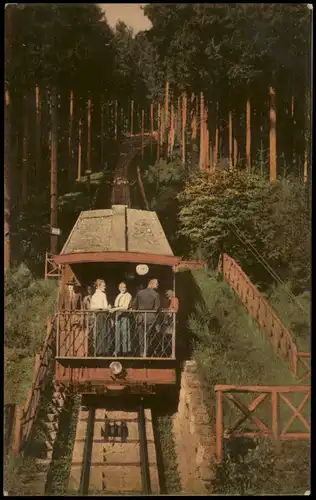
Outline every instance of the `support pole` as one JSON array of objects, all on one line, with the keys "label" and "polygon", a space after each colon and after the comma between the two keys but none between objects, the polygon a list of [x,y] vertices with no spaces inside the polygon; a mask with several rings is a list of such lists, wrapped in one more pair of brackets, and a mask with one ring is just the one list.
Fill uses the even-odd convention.
[{"label": "support pole", "polygon": [[[50,193],[50,228],[57,226],[57,100],[56,89],[53,89],[51,99],[51,143],[51,170]],[[57,235],[50,234],[50,253],[54,255],[57,253]]]}]

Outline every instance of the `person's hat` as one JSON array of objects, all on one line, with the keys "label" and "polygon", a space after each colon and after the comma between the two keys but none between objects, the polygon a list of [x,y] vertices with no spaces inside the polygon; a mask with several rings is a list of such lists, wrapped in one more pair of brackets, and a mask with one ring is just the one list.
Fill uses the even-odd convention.
[{"label": "person's hat", "polygon": [[173,290],[167,290],[165,293],[165,294],[168,298],[173,296],[174,294]]}]

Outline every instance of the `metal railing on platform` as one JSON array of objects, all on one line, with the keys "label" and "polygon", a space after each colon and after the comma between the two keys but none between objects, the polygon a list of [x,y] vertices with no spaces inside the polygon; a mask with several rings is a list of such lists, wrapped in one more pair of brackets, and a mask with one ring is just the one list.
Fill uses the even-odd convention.
[{"label": "metal railing on platform", "polygon": [[175,353],[176,313],[167,311],[156,312],[152,311],[87,311],[78,310],[59,312],[57,316],[57,358],[73,358],[118,357],[175,359]]}]

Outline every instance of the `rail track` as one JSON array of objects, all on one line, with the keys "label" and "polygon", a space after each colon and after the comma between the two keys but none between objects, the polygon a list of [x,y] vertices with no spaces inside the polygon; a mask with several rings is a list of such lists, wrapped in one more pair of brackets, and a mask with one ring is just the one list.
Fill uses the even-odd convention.
[{"label": "rail track", "polygon": [[68,487],[69,493],[84,495],[93,495],[156,494],[160,494],[155,442],[152,421],[151,409],[145,408],[143,402],[139,400],[127,405],[122,401],[113,401],[114,398],[108,398],[100,403],[100,398],[96,402],[82,407],[79,412]]}]

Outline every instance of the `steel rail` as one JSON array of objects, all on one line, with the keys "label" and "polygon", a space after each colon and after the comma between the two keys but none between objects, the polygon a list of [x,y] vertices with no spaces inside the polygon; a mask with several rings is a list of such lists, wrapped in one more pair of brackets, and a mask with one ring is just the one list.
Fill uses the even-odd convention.
[{"label": "steel rail", "polygon": [[79,495],[88,495],[90,475],[91,461],[93,441],[94,428],[95,420],[95,407],[89,409],[89,412],[87,424],[87,431],[85,441],[81,473]]},{"label": "steel rail", "polygon": [[138,424],[139,433],[140,449],[140,458],[141,466],[142,484],[143,494],[151,494],[151,488],[150,475],[148,453],[148,449],[146,431],[146,423],[144,407],[143,403],[141,400],[138,411],[139,415]]}]

